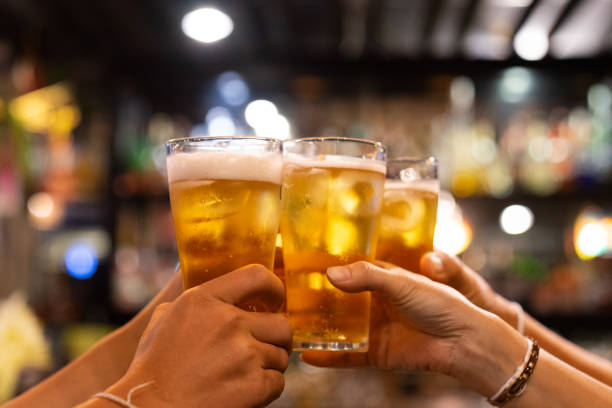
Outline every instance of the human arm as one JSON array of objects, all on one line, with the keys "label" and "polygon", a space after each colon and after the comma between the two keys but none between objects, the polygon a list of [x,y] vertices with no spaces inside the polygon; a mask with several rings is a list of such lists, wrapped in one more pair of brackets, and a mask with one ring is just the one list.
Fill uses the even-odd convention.
[{"label": "human arm", "polygon": [[[421,273],[438,282],[446,284],[456,289],[476,305],[497,315],[513,327],[517,327],[517,312],[512,303],[495,292],[491,288],[483,278],[456,258],[439,251],[427,253],[421,260]],[[583,349],[567,340],[544,326],[524,311],[524,334],[537,340],[548,352],[572,366],[612,387],[612,363]]]},{"label": "human arm", "polygon": [[[133,405],[144,407],[243,407],[262,406],[277,398],[283,390],[284,384],[282,373],[287,368],[291,343],[291,329],[285,316],[276,313],[248,312],[233,306],[255,298],[264,298],[272,309],[280,307],[284,299],[284,288],[280,280],[261,265],[250,265],[188,290],[172,303],[159,305],[140,341],[132,363],[123,377],[105,391],[125,399],[130,389],[142,384],[153,383],[134,394]],[[78,406],[80,408],[109,407],[114,406],[104,398],[93,398]]]},{"label": "human arm", "polygon": [[[349,292],[372,290],[376,300],[372,315],[369,349],[367,353],[305,352],[301,358],[306,362],[320,366],[366,366],[423,370],[443,373],[458,379],[462,384],[486,397],[492,396],[521,363],[527,347],[527,341],[519,333],[498,317],[477,307],[455,290],[424,277],[398,268],[384,269],[362,261],[344,268],[329,268],[328,273],[329,280],[339,289]],[[543,351],[524,394],[509,403],[508,407],[527,407],[540,406],[573,407],[577,406],[608,407],[612,394],[612,388],[563,363],[547,352]]]},{"label": "human arm", "polygon": [[165,287],[133,318],[123,326],[104,337],[85,353],[35,387],[7,403],[3,408],[16,408],[36,406],[44,397],[46,407],[51,408],[73,406],[85,400],[95,393],[108,387],[120,379],[125,373],[132,360],[140,338],[157,306],[162,303],[171,301],[178,297],[182,291],[181,272],[177,271]]}]

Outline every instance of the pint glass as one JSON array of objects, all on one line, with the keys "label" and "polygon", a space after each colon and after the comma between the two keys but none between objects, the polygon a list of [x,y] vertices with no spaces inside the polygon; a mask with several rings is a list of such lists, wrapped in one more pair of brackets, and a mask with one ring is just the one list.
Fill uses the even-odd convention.
[{"label": "pint glass", "polygon": [[301,349],[366,351],[368,346],[370,303],[370,292],[348,294],[337,289],[327,280],[326,271],[328,267],[348,264],[361,260],[374,261],[379,225],[379,215],[382,204],[385,173],[385,146],[376,142],[356,139],[336,138],[310,138],[285,142],[283,148],[284,160],[282,186],[283,209],[281,219],[282,248],[285,273],[287,315],[293,329],[294,348]]},{"label": "pint glass", "polygon": [[384,200],[381,216],[381,230],[379,236],[377,252],[377,259],[389,262],[414,272],[419,272],[419,263],[422,255],[433,249],[433,242],[436,219],[439,184],[437,177],[437,160],[432,157],[423,160],[406,158],[388,159],[387,178],[385,183]]},{"label": "pint glass", "polygon": [[184,285],[185,290],[248,264],[259,263],[272,270],[280,215],[280,188],[282,164],[281,142],[273,139],[246,137],[202,137],[171,140],[167,144],[167,167],[171,207],[173,216]]}]

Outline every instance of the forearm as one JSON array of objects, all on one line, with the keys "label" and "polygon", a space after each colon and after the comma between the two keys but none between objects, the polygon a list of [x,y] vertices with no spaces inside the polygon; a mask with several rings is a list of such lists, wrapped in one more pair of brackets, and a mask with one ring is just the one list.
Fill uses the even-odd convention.
[{"label": "forearm", "polygon": [[510,408],[543,407],[549,406],[563,408],[587,407],[594,408],[609,408],[612,400],[612,388],[579,371],[565,363],[546,351],[542,349],[534,371],[523,394],[508,403],[506,407]]},{"label": "forearm", "polygon": [[[520,364],[527,349],[527,342],[520,334],[496,317],[482,313],[482,316],[475,316],[473,320],[475,325],[471,340],[465,342],[458,346],[454,375],[467,386],[487,397],[492,396],[513,373]],[[544,347],[540,353],[540,357],[528,382],[524,393],[505,406],[517,408],[541,406],[570,407],[584,406],[595,407],[609,407],[609,402],[612,398],[612,388],[561,361],[546,351]]]},{"label": "forearm", "polygon": [[14,408],[38,406],[41,402],[45,401],[45,406],[51,408],[72,406],[91,397],[94,393],[104,389],[118,380],[125,372],[131,361],[135,350],[131,343],[137,344],[138,340],[134,339],[137,335],[131,327],[122,327],[107,336],[99,342],[90,350],[43,382],[7,404],[5,408]]},{"label": "forearm", "polygon": [[89,398],[95,393],[105,389],[119,380],[125,373],[131,362],[139,342],[140,337],[145,329],[156,306],[164,302],[169,302],[175,299],[182,291],[180,273],[176,273],[167,286],[128,323],[105,337],[84,354],[38,385],[7,404],[5,408],[16,408],[38,406],[41,400],[45,400],[45,406],[49,408],[72,406]]},{"label": "forearm", "polygon": [[[543,348],[559,359],[610,386],[612,386],[612,363],[581,348],[552,331],[544,326],[528,314],[524,312],[525,326],[525,335],[536,339]],[[495,310],[492,311],[513,327],[516,327],[517,321],[516,311],[510,306],[510,302],[500,297],[499,297],[496,303]]]}]

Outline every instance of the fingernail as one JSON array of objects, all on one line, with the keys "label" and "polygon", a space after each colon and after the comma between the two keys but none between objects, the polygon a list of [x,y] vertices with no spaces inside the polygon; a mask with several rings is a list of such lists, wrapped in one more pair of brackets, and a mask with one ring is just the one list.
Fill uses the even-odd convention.
[{"label": "fingernail", "polygon": [[348,280],[352,277],[351,271],[348,267],[342,266],[335,267],[331,267],[327,269],[327,274],[330,279],[336,282],[339,282]]}]

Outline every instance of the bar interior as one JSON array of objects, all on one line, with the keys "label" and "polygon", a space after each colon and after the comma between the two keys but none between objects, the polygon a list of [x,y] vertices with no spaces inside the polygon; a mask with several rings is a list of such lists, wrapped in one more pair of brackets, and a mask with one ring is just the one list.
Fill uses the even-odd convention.
[{"label": "bar interior", "polygon": [[[435,159],[436,207],[421,196],[382,209],[381,233],[396,234],[398,226],[410,228],[424,219],[435,220],[434,247],[461,260],[500,293],[549,328],[596,355],[612,360],[612,0],[301,0],[151,1],[8,0],[0,2],[0,404],[28,390],[79,356],[142,309],[170,280],[180,259],[186,266],[189,241],[177,245],[180,224],[172,188],[169,195],[166,142],[180,138],[255,136],[290,142],[298,138],[346,138],[383,143],[389,179],[392,158]],[[402,370],[317,368],[302,361],[295,350],[285,375],[285,390],[271,407],[481,407],[482,396],[439,374]],[[296,214],[273,219],[266,241],[275,240],[276,270],[287,278],[287,304],[292,324],[310,319],[300,308],[309,302],[289,293],[305,281],[309,289],[326,287],[325,269],[343,256],[334,237],[354,238],[353,218],[327,220],[326,253],[317,255],[324,272],[302,277],[301,251],[322,251],[317,245],[305,246],[300,225],[319,226],[318,217],[294,224]],[[382,194],[382,176],[377,173],[338,199],[343,211],[370,211],[359,200]],[[317,155],[336,158],[354,178],[374,168],[349,160],[353,150],[336,148]],[[352,342],[306,335],[303,343],[315,347],[363,347],[368,342],[367,333]],[[306,193],[282,185],[283,199],[304,193],[313,204],[324,194],[343,193],[339,189],[319,190],[314,180]],[[342,185],[335,161],[324,159],[312,167]],[[371,237],[351,260],[373,260]],[[418,170],[397,172],[396,180],[411,179]],[[276,216],[282,205],[270,204],[252,217],[269,210]],[[209,167],[215,171],[234,165],[228,160]],[[359,240],[369,231],[359,217]],[[237,249],[245,241],[233,232]],[[282,211],[295,210],[289,198]],[[356,308],[370,308],[364,297]],[[393,224],[393,217],[404,218],[404,224]],[[432,249],[425,244],[419,255]]]}]

